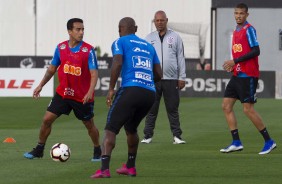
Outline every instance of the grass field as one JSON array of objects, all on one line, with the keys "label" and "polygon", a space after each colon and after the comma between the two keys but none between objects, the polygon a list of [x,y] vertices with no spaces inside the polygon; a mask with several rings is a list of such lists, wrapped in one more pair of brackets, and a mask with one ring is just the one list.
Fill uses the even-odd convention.
[{"label": "grass field", "polygon": [[[23,153],[30,150],[36,145],[41,119],[51,98],[43,98],[36,100],[29,98],[0,98],[0,175],[0,183],[7,184],[49,184],[65,183],[69,184],[108,183],[122,184],[126,183],[143,184],[185,184],[189,183],[194,184],[206,183],[210,184],[231,183],[249,184],[270,183],[282,183],[282,166],[281,162],[282,152],[280,148],[282,144],[281,135],[282,126],[281,121],[281,100],[267,99],[259,99],[256,109],[262,116],[272,137],[277,142],[278,148],[268,155],[257,155],[263,146],[263,139],[251,123],[242,112],[240,103],[235,106],[239,123],[240,136],[244,145],[244,151],[230,154],[220,154],[219,149],[228,145],[232,140],[221,109],[221,99],[213,98],[182,98],[180,109],[181,123],[183,131],[183,137],[188,143],[184,145],[173,145],[166,114],[162,103],[154,137],[153,143],[148,145],[140,144],[137,162],[137,168],[138,176],[134,178],[116,175],[115,169],[121,166],[121,163],[126,161],[127,151],[124,130],[119,134],[116,147],[113,152],[111,163],[111,179],[91,180],[89,176],[100,167],[100,163],[91,163],[92,145],[84,127],[73,115],[60,117],[53,126],[53,130],[46,145],[45,155],[42,159],[30,160],[23,158]],[[65,163],[59,163],[52,161],[49,155],[49,150],[56,142],[63,142],[70,146],[72,153],[71,158]],[[106,119],[107,109],[105,103],[105,97],[97,97],[95,105],[95,121],[103,138],[103,130]],[[14,143],[2,143],[6,137],[12,137],[18,142]],[[142,138],[144,123],[139,128],[140,138]]]}]

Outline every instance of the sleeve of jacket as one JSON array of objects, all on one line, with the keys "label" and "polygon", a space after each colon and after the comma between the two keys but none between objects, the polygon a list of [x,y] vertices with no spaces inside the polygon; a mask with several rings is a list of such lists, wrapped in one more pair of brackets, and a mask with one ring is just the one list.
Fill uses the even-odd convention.
[{"label": "sleeve of jacket", "polygon": [[177,56],[178,72],[178,79],[184,81],[186,77],[186,67],[185,63],[184,48],[183,42],[180,36],[178,34],[177,45]]}]

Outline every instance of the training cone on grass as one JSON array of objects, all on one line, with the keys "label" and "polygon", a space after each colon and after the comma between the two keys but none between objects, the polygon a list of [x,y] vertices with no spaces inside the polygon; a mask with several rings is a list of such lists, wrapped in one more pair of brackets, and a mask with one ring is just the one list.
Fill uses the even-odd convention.
[{"label": "training cone on grass", "polygon": [[6,138],[3,142],[4,143],[16,143],[16,140],[14,138],[10,137]]}]

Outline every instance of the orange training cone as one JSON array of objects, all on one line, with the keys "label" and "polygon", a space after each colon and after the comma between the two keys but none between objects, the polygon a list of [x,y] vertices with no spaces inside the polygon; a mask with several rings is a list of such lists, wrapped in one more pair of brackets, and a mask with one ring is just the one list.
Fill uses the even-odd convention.
[{"label": "orange training cone", "polygon": [[10,137],[6,138],[3,142],[4,143],[16,143],[16,140],[14,138]]}]

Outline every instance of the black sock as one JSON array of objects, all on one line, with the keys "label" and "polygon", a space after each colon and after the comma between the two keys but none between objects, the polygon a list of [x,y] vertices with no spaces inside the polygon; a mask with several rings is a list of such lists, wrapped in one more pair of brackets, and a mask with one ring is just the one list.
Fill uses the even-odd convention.
[{"label": "black sock", "polygon": [[271,139],[266,128],[265,128],[259,132],[262,134],[262,135],[265,141],[267,141]]},{"label": "black sock", "polygon": [[110,155],[102,155],[101,159],[102,157],[101,161],[102,159],[102,165],[101,170],[103,171],[107,169],[109,169],[110,157]]},{"label": "black sock", "polygon": [[239,135],[238,129],[233,130],[231,131],[232,139],[235,140],[240,140]]},{"label": "black sock", "polygon": [[94,145],[94,153],[98,155],[101,155],[101,147],[99,146],[95,147]]},{"label": "black sock", "polygon": [[128,157],[127,164],[126,163],[127,168],[131,168],[136,166],[135,165],[136,155],[138,154],[134,153],[128,153]]},{"label": "black sock", "polygon": [[43,150],[44,150],[45,146],[45,143],[38,143],[36,147],[36,149]]}]

